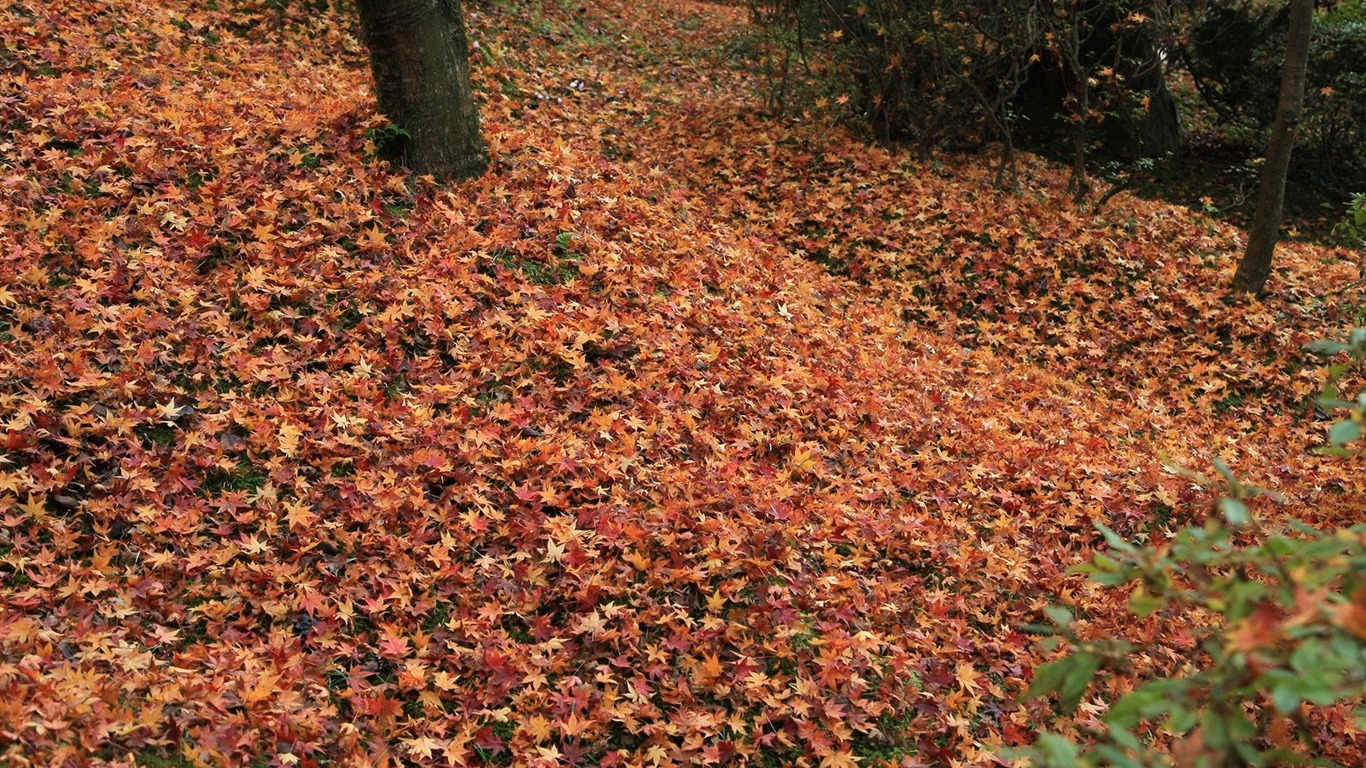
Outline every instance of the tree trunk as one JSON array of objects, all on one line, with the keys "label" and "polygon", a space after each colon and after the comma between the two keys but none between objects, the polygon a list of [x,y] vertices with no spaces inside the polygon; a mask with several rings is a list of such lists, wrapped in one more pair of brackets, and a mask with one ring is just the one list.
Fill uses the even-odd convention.
[{"label": "tree trunk", "polygon": [[1303,101],[1314,8],[1314,0],[1291,0],[1290,25],[1282,76],[1278,106],[1268,146],[1260,187],[1257,207],[1246,250],[1240,262],[1232,284],[1233,290],[1252,293],[1260,292],[1268,279],[1283,212],[1285,185]]},{"label": "tree trunk", "polygon": [[418,173],[444,177],[466,178],[479,175],[487,168],[488,158],[480,133],[478,110],[472,96],[466,34],[460,0],[357,0],[364,42],[368,46],[380,111],[400,130],[381,150],[383,155]]},{"label": "tree trunk", "polygon": [[1086,160],[1089,141],[1088,123],[1091,118],[1090,109],[1090,68],[1083,64],[1084,46],[1081,31],[1084,20],[1082,13],[1076,7],[1068,20],[1069,25],[1067,47],[1064,51],[1065,62],[1076,82],[1075,103],[1075,112],[1072,116],[1073,159],[1068,188],[1072,195],[1072,203],[1079,205],[1084,203],[1090,188],[1086,171]]}]

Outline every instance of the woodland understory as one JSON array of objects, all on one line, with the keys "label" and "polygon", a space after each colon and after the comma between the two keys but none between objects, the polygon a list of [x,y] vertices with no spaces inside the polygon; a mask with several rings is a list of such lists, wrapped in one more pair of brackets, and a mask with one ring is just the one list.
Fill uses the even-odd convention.
[{"label": "woodland understory", "polygon": [[[1246,234],[1201,212],[1120,192],[1097,213],[1069,204],[1065,168],[1024,154],[1017,189],[993,187],[992,159],[873,145],[818,118],[767,117],[742,48],[743,10],[691,0],[467,3],[474,83],[492,163],[482,178],[450,184],[410,176],[375,158],[386,137],[352,14],[308,4],[227,0],[29,0],[0,6],[0,757],[2,765],[993,765],[997,749],[1095,725],[1107,702],[1148,676],[1198,661],[1191,629],[1208,617],[1162,613],[1135,623],[1118,593],[1066,572],[1104,546],[1093,522],[1151,544],[1210,514],[1216,493],[1165,467],[1207,469],[1214,457],[1278,496],[1249,502],[1267,524],[1293,517],[1325,528],[1361,521],[1366,478],[1358,460],[1319,455],[1327,416],[1314,410],[1325,364],[1303,345],[1366,324],[1362,253],[1294,239],[1282,243],[1267,295],[1243,298],[1226,290]],[[1019,697],[1046,656],[1022,627],[1053,602],[1071,605],[1083,633],[1122,635],[1145,649],[1090,690],[1073,717]],[[1359,765],[1366,737],[1337,709],[1306,713],[1333,759]]]}]

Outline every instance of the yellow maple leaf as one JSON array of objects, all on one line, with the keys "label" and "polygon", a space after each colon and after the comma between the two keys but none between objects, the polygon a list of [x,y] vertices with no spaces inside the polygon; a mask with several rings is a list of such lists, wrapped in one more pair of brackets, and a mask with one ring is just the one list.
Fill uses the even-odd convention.
[{"label": "yellow maple leaf", "polygon": [[289,457],[293,457],[297,451],[298,446],[302,431],[297,427],[291,424],[285,423],[280,426],[277,436],[279,447],[282,453]]},{"label": "yellow maple leaf", "polygon": [[419,755],[425,759],[430,759],[434,750],[439,750],[443,748],[443,743],[426,736],[421,737],[402,739],[402,743],[406,746],[410,755]]},{"label": "yellow maple leaf", "polygon": [[977,681],[978,673],[971,664],[967,662],[963,662],[957,666],[955,676],[961,687],[966,691],[974,693],[980,689],[980,685]]},{"label": "yellow maple leaf", "polygon": [[858,758],[849,752],[841,751],[837,751],[825,756],[820,763],[821,768],[855,768],[858,764]]}]

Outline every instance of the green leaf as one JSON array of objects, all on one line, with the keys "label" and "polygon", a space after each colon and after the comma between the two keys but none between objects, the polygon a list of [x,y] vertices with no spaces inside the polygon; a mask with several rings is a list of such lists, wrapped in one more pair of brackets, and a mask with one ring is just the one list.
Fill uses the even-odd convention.
[{"label": "green leaf", "polygon": [[1078,652],[1072,659],[1072,663],[1059,689],[1059,693],[1064,712],[1069,715],[1074,712],[1100,665],[1101,659],[1096,655],[1084,652]]},{"label": "green leaf", "polygon": [[1270,538],[1263,547],[1267,555],[1274,557],[1284,557],[1294,552],[1296,546],[1294,542],[1285,537],[1277,535]]},{"label": "green leaf", "polygon": [[1321,675],[1311,675],[1299,678],[1296,682],[1287,685],[1292,688],[1297,699],[1294,706],[1283,711],[1288,714],[1296,710],[1300,701],[1304,701],[1321,706],[1335,703],[1345,691],[1341,692],[1336,689],[1332,682]]},{"label": "green leaf", "polygon": [[1355,365],[1351,361],[1330,366],[1327,370],[1327,375],[1330,383],[1325,387],[1324,396],[1335,396],[1337,392],[1335,387],[1332,383],[1339,379]]},{"label": "green leaf", "polygon": [[1291,654],[1289,660],[1290,665],[1296,672],[1305,673],[1311,672],[1320,666],[1326,649],[1322,643],[1310,637],[1302,642]]},{"label": "green leaf", "polygon": [[1266,756],[1246,741],[1236,741],[1233,746],[1235,751],[1242,760],[1243,764],[1253,768],[1259,768],[1266,763]]},{"label": "green leaf", "polygon": [[1351,408],[1355,405],[1352,401],[1343,399],[1334,391],[1326,388],[1324,396],[1316,399],[1315,403],[1324,409],[1329,410],[1345,408]]},{"label": "green leaf", "polygon": [[1023,698],[1027,700],[1040,697],[1059,690],[1071,667],[1073,657],[1069,657],[1060,660],[1043,664],[1037,668],[1033,679]]},{"label": "green leaf", "polygon": [[1120,698],[1102,718],[1113,730],[1136,726],[1142,721],[1152,719],[1179,707],[1186,701],[1191,684],[1189,680],[1163,678],[1148,682]]},{"label": "green leaf", "polygon": [[1101,532],[1107,543],[1111,548],[1121,552],[1133,554],[1139,551],[1137,547],[1127,541],[1115,531],[1101,523],[1095,523],[1095,527]]},{"label": "green leaf", "polygon": [[1199,719],[1206,745],[1217,752],[1223,752],[1227,750],[1229,743],[1229,729],[1225,718],[1217,711],[1213,709],[1208,709],[1200,713]]},{"label": "green leaf", "polygon": [[1220,499],[1219,504],[1222,513],[1229,524],[1238,527],[1245,526],[1251,522],[1251,514],[1246,504],[1238,499],[1226,497]]},{"label": "green leaf", "polygon": [[1306,344],[1304,348],[1308,351],[1326,354],[1332,354],[1350,349],[1348,345],[1340,342],[1325,340],[1319,340]]},{"label": "green leaf", "polygon": [[1125,583],[1131,580],[1131,577],[1123,573],[1099,573],[1091,576],[1091,581],[1104,586],[1117,586]]},{"label": "green leaf", "polygon": [[1173,732],[1179,734],[1183,734],[1189,731],[1196,725],[1198,714],[1195,710],[1179,706],[1172,709],[1168,720],[1167,727]]},{"label": "green leaf", "polygon": [[1330,443],[1336,446],[1340,446],[1344,444],[1355,440],[1361,437],[1362,433],[1362,428],[1360,424],[1353,420],[1344,420],[1333,425],[1328,431],[1328,438]]},{"label": "green leaf", "polygon": [[1316,538],[1323,536],[1323,531],[1294,518],[1289,518],[1287,522],[1291,529],[1299,533]]},{"label": "green leaf", "polygon": [[1140,619],[1145,619],[1163,607],[1165,600],[1149,594],[1141,588],[1135,590],[1131,595],[1128,602],[1128,610]]},{"label": "green leaf", "polygon": [[1037,745],[1045,760],[1045,764],[1050,768],[1066,768],[1079,765],[1079,748],[1070,741],[1058,735],[1045,732],[1040,734]]},{"label": "green leaf", "polygon": [[1143,768],[1141,763],[1116,746],[1105,744],[1095,746],[1095,753],[1102,757],[1107,763],[1115,768]]},{"label": "green leaf", "polygon": [[1141,752],[1144,748],[1142,743],[1139,738],[1125,728],[1113,725],[1109,725],[1107,729],[1113,742],[1122,748],[1136,752]]},{"label": "green leaf", "polygon": [[1302,698],[1294,688],[1292,684],[1287,683],[1274,687],[1271,692],[1272,701],[1276,709],[1283,714],[1292,714],[1298,711]]},{"label": "green leaf", "polygon": [[1042,609],[1048,618],[1060,627],[1065,627],[1069,625],[1073,619],[1073,615],[1070,610],[1064,607],[1055,605],[1050,605]]},{"label": "green leaf", "polygon": [[1228,726],[1228,732],[1234,744],[1243,743],[1257,735],[1257,727],[1241,709],[1234,709],[1227,714],[1226,719]]},{"label": "green leaf", "polygon": [[1161,713],[1169,708],[1170,702],[1163,693],[1148,686],[1143,686],[1121,697],[1103,717],[1104,721],[1111,726],[1122,728],[1131,728],[1136,726],[1143,720]]},{"label": "green leaf", "polygon": [[1093,559],[1094,565],[1102,571],[1108,572],[1112,572],[1120,570],[1121,566],[1116,560],[1104,554],[1097,554]]},{"label": "green leaf", "polygon": [[1346,690],[1340,690],[1328,676],[1320,673],[1310,672],[1283,678],[1273,687],[1271,692],[1273,703],[1281,713],[1290,714],[1297,712],[1301,703],[1306,701],[1321,706],[1334,703],[1346,694]]}]

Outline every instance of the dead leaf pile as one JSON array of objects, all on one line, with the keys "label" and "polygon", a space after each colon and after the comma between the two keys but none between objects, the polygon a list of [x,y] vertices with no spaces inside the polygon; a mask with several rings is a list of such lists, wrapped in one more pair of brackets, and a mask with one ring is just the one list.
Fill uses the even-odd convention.
[{"label": "dead leaf pile", "polygon": [[[1041,659],[1017,627],[1053,599],[1073,601],[1099,632],[1125,621],[1122,603],[1063,574],[1096,545],[1092,520],[1155,539],[1206,510],[1211,496],[1160,469],[1159,453],[1196,465],[1215,453],[1288,500],[1260,512],[1332,522],[1359,516],[1362,474],[1308,452],[1323,433],[1302,405],[1321,375],[1298,345],[1351,323],[1354,270],[1328,250],[1292,244],[1266,303],[1223,299],[1239,235],[1184,210],[1120,197],[1128,217],[1079,215],[1061,205],[1059,172],[1035,162],[1018,197],[991,190],[978,160],[917,161],[822,126],[760,119],[745,71],[726,57],[745,20],[738,8],[694,2],[470,5],[474,66],[494,168],[481,180],[445,186],[390,170],[372,157],[381,129],[352,18],[307,2],[69,0],[9,3],[0,13],[0,670],[0,761],[8,765],[362,765],[989,764],[992,747],[1028,742],[1045,711],[1012,703]],[[1181,659],[1180,633],[1153,623],[1140,669]],[[1338,743],[1360,747],[1361,733],[1339,725]]]}]

